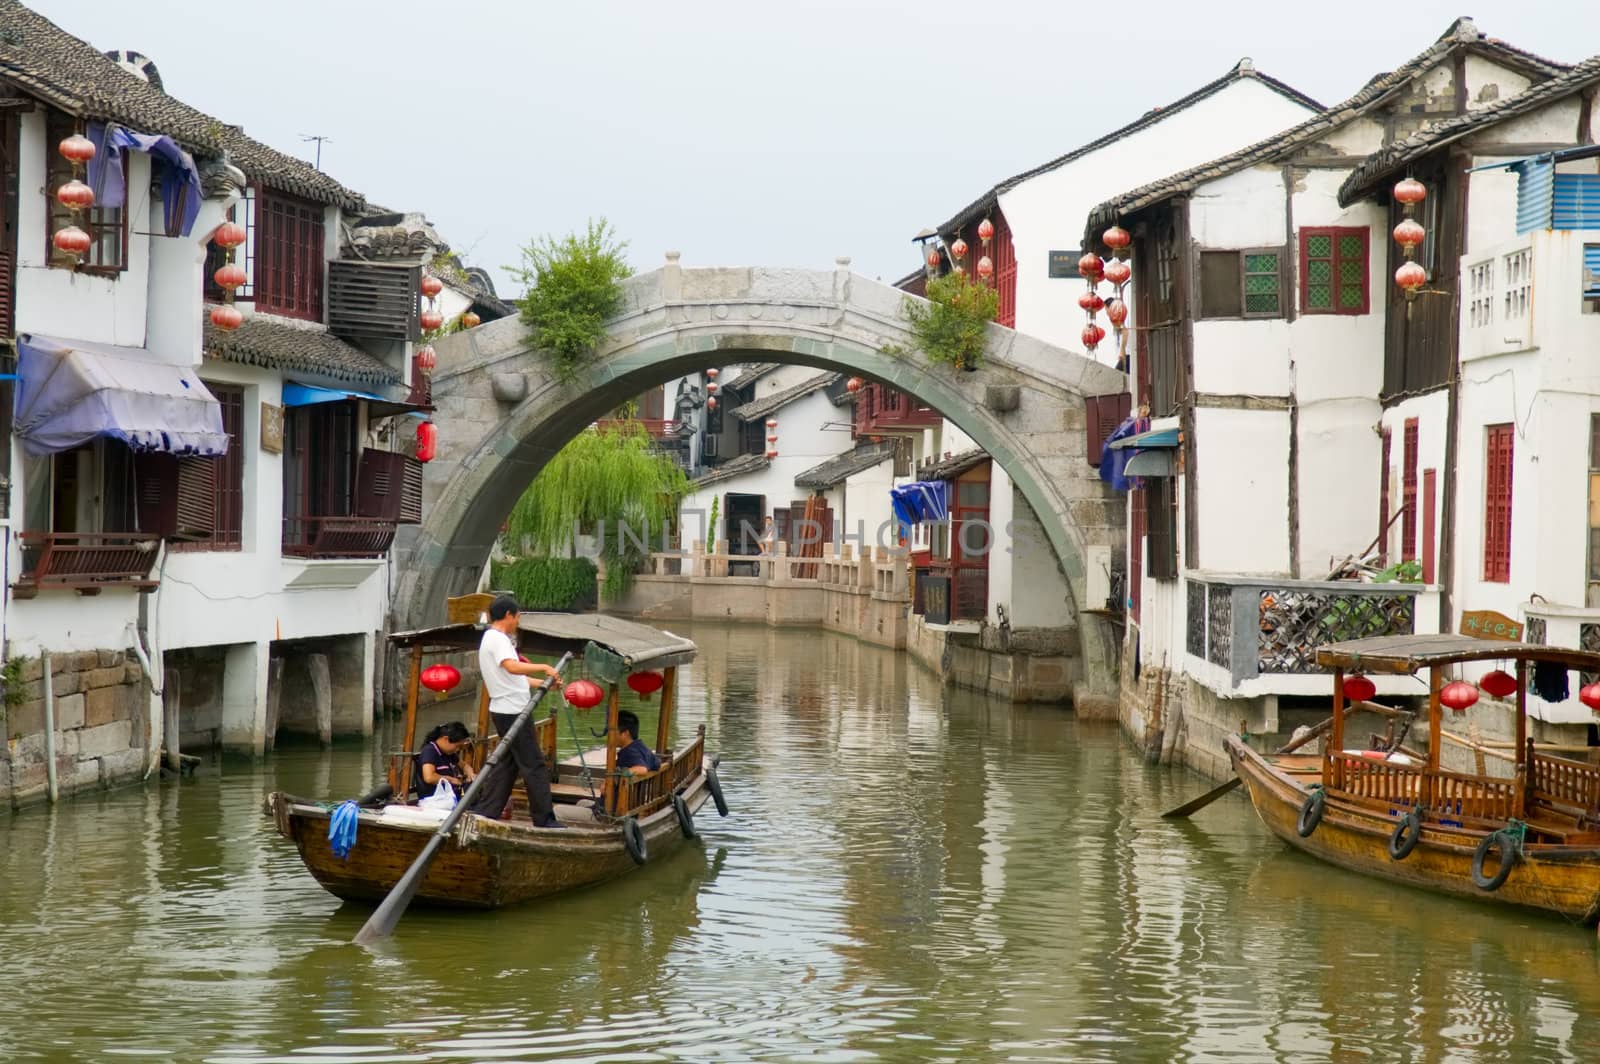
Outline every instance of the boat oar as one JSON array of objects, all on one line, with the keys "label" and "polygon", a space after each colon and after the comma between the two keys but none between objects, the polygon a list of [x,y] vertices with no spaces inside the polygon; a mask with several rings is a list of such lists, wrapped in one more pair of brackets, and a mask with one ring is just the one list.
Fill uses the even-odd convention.
[{"label": "boat oar", "polygon": [[[1163,819],[1185,818],[1212,803],[1241,785],[1242,778],[1235,776],[1226,782],[1180,806],[1162,814]],[[1295,739],[1274,751],[1275,756],[1290,753],[1325,733],[1333,725],[1331,716],[1314,727],[1306,734]]]},{"label": "boat oar", "polygon": [[[425,847],[354,938],[355,944],[366,945],[390,935],[417,891],[424,876],[439,850],[490,774],[490,770],[505,756],[521,729],[525,727],[555,679],[551,676],[539,686],[525,709],[501,739],[461,798],[430,838]],[[558,677],[574,656],[569,651],[556,663],[555,672]]]}]

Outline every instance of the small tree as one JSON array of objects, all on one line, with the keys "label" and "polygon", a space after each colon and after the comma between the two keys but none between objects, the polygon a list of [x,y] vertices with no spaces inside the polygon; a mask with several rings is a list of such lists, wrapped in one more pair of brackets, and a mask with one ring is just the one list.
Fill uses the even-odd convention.
[{"label": "small tree", "polygon": [[905,301],[905,313],[917,345],[932,361],[950,364],[959,369],[976,370],[980,364],[985,347],[987,325],[993,321],[998,311],[999,293],[990,285],[969,279],[964,272],[954,271],[927,281],[927,302],[909,299]]},{"label": "small tree", "polygon": [[522,320],[533,329],[535,342],[552,357],[558,376],[565,380],[575,376],[578,366],[594,352],[605,336],[605,322],[620,310],[623,298],[620,282],[632,274],[622,255],[628,244],[615,240],[615,233],[604,219],[590,221],[585,232],[556,239],[545,235],[522,248],[522,265],[507,269],[526,289],[519,303]]}]

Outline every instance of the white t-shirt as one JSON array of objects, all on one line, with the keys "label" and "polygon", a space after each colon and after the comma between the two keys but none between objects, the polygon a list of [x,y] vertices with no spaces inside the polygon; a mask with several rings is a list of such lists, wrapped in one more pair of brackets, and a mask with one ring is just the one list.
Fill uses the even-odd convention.
[{"label": "white t-shirt", "polygon": [[524,709],[531,695],[527,677],[513,674],[501,667],[501,661],[518,659],[518,652],[509,636],[494,627],[484,632],[479,651],[479,669],[481,678],[490,696],[489,709],[491,713],[516,716]]}]

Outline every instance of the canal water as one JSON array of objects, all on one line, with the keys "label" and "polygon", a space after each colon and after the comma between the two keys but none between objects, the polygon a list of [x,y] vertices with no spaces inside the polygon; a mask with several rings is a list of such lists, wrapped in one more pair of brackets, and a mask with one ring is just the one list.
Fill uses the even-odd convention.
[{"label": "canal water", "polygon": [[[1109,724],[1082,722],[1053,707],[1014,707],[941,686],[906,658],[826,633],[683,624],[704,651],[682,679],[682,729],[705,724],[733,813],[725,820],[703,810],[700,842],[623,879],[548,902],[492,914],[411,911],[392,940],[372,952],[349,943],[370,911],[323,893],[261,812],[261,796],[275,789],[344,799],[369,788],[383,743],[282,748],[264,764],[208,759],[194,781],[129,789],[0,818],[0,928],[6,948],[0,1051],[9,1060],[174,1060],[233,1064],[428,1061],[1547,1060],[1594,1060],[1600,1053],[1600,968],[1592,931],[1382,884],[1312,863],[1265,835],[1245,800],[1231,796],[1187,822],[1163,823],[1158,812],[1206,788],[1196,777],[1144,765]],[[434,720],[471,715],[464,703],[428,707]]]}]

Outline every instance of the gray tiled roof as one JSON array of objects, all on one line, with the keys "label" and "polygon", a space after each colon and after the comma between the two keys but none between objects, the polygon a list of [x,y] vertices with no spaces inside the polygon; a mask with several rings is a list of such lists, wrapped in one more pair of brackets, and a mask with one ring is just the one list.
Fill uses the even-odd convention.
[{"label": "gray tiled roof", "polygon": [[1318,111],[1324,106],[1283,82],[1261,73],[1246,61],[1242,60],[1223,76],[1168,104],[1151,109],[1134,121],[1038,166],[1002,181],[978,199],[969,204],[937,229],[940,234],[951,234],[994,209],[1000,194],[1036,176],[1056,169],[1120,139],[1142,130],[1213,95],[1217,92],[1243,79],[1252,78],[1291,100]]},{"label": "gray tiled roof", "polygon": [[985,461],[990,460],[990,456],[980,448],[955,454],[918,470],[918,479],[924,481],[948,480],[958,476]]},{"label": "gray tiled roof", "polygon": [[251,316],[234,332],[223,332],[207,322],[204,327],[203,349],[206,357],[284,371],[313,374],[337,380],[379,385],[400,384],[401,375],[379,359],[323,331],[300,328],[257,316]]},{"label": "gray tiled roof", "polygon": [[842,374],[829,372],[818,375],[798,384],[744,404],[730,411],[733,416],[742,421],[749,421],[764,417],[799,399],[833,383]]},{"label": "gray tiled roof", "polygon": [[869,469],[893,457],[895,449],[894,442],[886,442],[860,445],[799,474],[794,479],[795,486],[813,488],[830,488],[844,481],[849,477]]},{"label": "gray tiled roof", "polygon": [[[225,153],[253,181],[319,201],[355,208],[363,198],[304,161],[285,154],[244,135],[242,131],[185,104],[122,68],[92,45],[76,37],[15,0],[0,0],[0,82],[9,82],[57,108],[89,120],[113,120],[141,132],[169,135],[194,155],[213,158]],[[213,67],[222,76],[225,65]]]},{"label": "gray tiled roof", "polygon": [[1272,160],[1329,133],[1371,109],[1458,47],[1521,71],[1536,79],[1548,79],[1570,69],[1567,65],[1538,57],[1480,33],[1470,19],[1457,19],[1435,43],[1393,71],[1374,77],[1351,98],[1267,139],[1211,161],[1139,187],[1102,203],[1091,211],[1086,221],[1082,247],[1096,247],[1102,230],[1133,213],[1177,195],[1187,193],[1202,184]]},{"label": "gray tiled roof", "polygon": [[770,460],[760,453],[753,453],[740,456],[710,468],[699,476],[691,480],[691,484],[696,487],[702,487],[731,479],[744,474],[764,469],[770,465]]},{"label": "gray tiled roof", "polygon": [[1339,191],[1340,204],[1346,206],[1361,198],[1375,185],[1413,161],[1453,142],[1505,120],[1524,114],[1564,98],[1600,82],[1600,56],[1595,56],[1575,66],[1564,74],[1535,85],[1519,94],[1421,130],[1374,153],[1346,178]]}]

